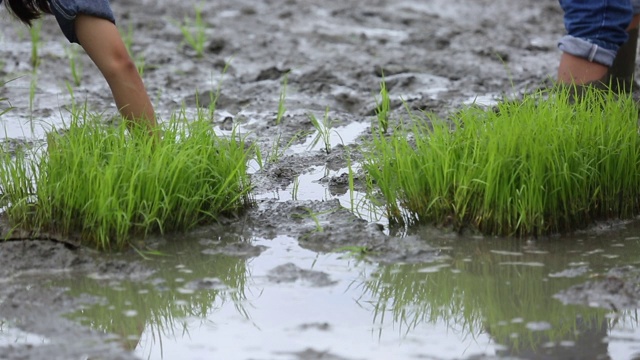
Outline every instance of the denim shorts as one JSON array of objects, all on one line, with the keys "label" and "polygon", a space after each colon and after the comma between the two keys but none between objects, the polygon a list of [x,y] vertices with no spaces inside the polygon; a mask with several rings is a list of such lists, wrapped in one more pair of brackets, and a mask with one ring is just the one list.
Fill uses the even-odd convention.
[{"label": "denim shorts", "polygon": [[75,43],[79,43],[75,31],[74,23],[76,16],[81,14],[94,16],[108,20],[115,24],[115,18],[108,0],[49,0],[50,8],[58,23],[63,33],[70,42]]},{"label": "denim shorts", "polygon": [[564,52],[596,62],[610,67],[620,46],[626,42],[628,37],[626,30],[634,14],[640,13],[640,0],[560,0],[560,4],[564,12],[564,22],[567,34],[559,40],[558,47]]}]

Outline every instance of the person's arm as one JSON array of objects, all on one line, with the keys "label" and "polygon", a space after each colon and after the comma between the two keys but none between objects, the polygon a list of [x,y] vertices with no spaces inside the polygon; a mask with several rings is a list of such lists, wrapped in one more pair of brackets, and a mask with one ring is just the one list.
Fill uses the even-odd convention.
[{"label": "person's arm", "polygon": [[157,125],[154,110],[142,80],[133,61],[129,55],[117,28],[111,21],[88,15],[78,15],[75,21],[75,30],[80,44],[104,76],[111,89],[116,105],[124,118],[148,126],[150,133],[155,131]]}]

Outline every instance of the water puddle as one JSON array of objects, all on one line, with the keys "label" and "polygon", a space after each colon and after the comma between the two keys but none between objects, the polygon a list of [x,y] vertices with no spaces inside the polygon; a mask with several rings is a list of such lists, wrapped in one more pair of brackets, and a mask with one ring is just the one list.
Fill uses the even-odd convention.
[{"label": "water puddle", "polygon": [[465,105],[474,105],[482,107],[488,107],[496,105],[502,100],[497,95],[488,94],[484,95],[472,96],[462,103]]},{"label": "water puddle", "polygon": [[280,236],[274,239],[202,236],[198,239],[178,239],[160,250],[169,255],[149,263],[158,270],[153,278],[143,283],[88,278],[65,284],[72,294],[89,294],[103,299],[99,305],[89,306],[72,317],[96,329],[118,334],[123,347],[133,350],[142,358],[157,359],[189,358],[296,359],[312,353],[324,353],[347,359],[380,359],[424,357],[443,359],[471,358],[481,356],[529,358],[543,354],[548,358],[594,358],[629,359],[629,354],[640,354],[640,331],[637,312],[624,310],[615,312],[587,305],[565,305],[553,296],[572,286],[603,275],[612,267],[637,261],[640,239],[613,241],[609,238],[587,237],[573,241],[529,243],[502,239],[448,238],[429,232],[418,235],[440,250],[442,254],[436,262],[410,264],[380,265],[358,260],[350,254],[319,254],[300,247],[295,238]]},{"label": "water puddle", "polygon": [[0,353],[2,353],[2,348],[12,346],[37,346],[46,345],[51,342],[45,337],[38,335],[25,332],[18,329],[13,328],[7,324],[0,320]]},{"label": "water puddle", "polygon": [[[326,166],[310,166],[302,173],[294,178],[292,183],[282,189],[276,189],[270,192],[256,194],[255,199],[260,200],[274,199],[280,202],[295,200],[325,201],[333,199],[337,199],[344,208],[348,209],[358,217],[370,222],[376,222],[386,226],[389,222],[385,217],[385,212],[383,207],[373,204],[365,192],[356,190],[348,185],[348,175],[357,176],[361,171],[361,163],[353,162],[350,167],[333,170]],[[330,130],[328,142],[331,147],[338,145],[347,146],[358,143],[357,141],[369,127],[368,123],[353,122],[345,126],[335,127]],[[287,149],[287,153],[302,154],[324,151],[325,144],[321,141],[314,143],[315,133],[308,136],[303,143],[294,145]],[[254,174],[260,170],[260,166],[255,160],[251,160],[248,165],[250,174]]]},{"label": "water puddle", "polygon": [[[326,144],[322,140],[314,143],[316,134],[311,135],[306,139],[304,143],[294,145],[288,150],[291,152],[297,154],[305,153],[306,152],[319,151],[323,150],[327,144],[331,148],[339,144],[345,146],[356,143],[356,141],[370,125],[369,123],[364,123],[354,122],[345,126],[341,126],[333,128],[328,128],[325,130],[329,132],[329,137]],[[321,117],[317,119],[321,122]]]}]

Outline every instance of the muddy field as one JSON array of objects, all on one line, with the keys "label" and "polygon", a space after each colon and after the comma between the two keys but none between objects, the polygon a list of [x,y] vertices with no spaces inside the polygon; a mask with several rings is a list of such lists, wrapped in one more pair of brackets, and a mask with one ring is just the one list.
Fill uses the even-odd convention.
[{"label": "muddy field", "polygon": [[[203,244],[202,238],[275,239],[286,235],[302,249],[321,255],[352,245],[374,250],[366,257],[372,264],[401,264],[428,263],[442,255],[438,247],[417,236],[390,229],[379,209],[351,211],[342,199],[346,191],[346,152],[357,162],[361,145],[369,132],[383,73],[393,101],[393,117],[399,118],[406,112],[402,100],[414,111],[424,110],[442,115],[474,101],[484,104],[551,84],[560,55],[555,42],[563,34],[562,15],[557,0],[367,0],[363,1],[259,0],[181,1],[157,0],[111,0],[122,33],[133,38],[132,51],[139,64],[144,64],[144,79],[161,121],[182,107],[194,112],[197,104],[207,107],[210,92],[220,89],[214,125],[223,133],[236,126],[268,154],[279,136],[288,147],[277,161],[261,169],[251,164],[256,205],[243,216],[195,232],[202,250],[249,260],[268,250],[269,244],[234,240]],[[103,254],[57,242],[38,239],[0,243],[0,359],[132,359],[140,357],[111,334],[74,322],[63,315],[97,300],[88,295],[71,297],[67,287],[56,285],[60,279],[94,278],[145,283],[160,269],[134,254]],[[52,18],[44,19],[39,55],[41,62],[34,82],[30,62],[32,48],[29,31],[3,13],[0,22],[2,29],[0,75],[6,84],[0,88],[0,98],[8,98],[14,109],[1,118],[9,146],[40,143],[48,123],[62,126],[72,99],[67,86],[72,87],[75,100],[84,100],[91,109],[109,114],[115,111],[106,83],[81,51],[76,55],[82,69],[80,85],[74,84],[68,57],[79,49],[66,43]],[[587,304],[608,309],[637,308],[640,297],[640,282],[635,263],[586,282],[554,295],[566,303]],[[271,284],[301,280],[320,288],[334,284],[323,272],[301,269],[282,261],[267,274]],[[205,53],[201,58],[185,43],[179,26],[185,17],[193,18],[195,6],[201,6],[203,19],[207,25]],[[340,137],[334,137],[331,154],[307,145],[313,128],[308,115],[322,116],[327,108]],[[288,355],[295,359],[372,359],[363,353],[338,354],[311,348]],[[287,81],[285,111],[282,123],[276,126],[275,119],[285,76]],[[148,239],[150,248],[160,248],[181,236]],[[592,235],[627,227],[627,223],[595,227]],[[220,357],[232,359],[280,359],[267,353],[244,357]],[[299,182],[299,194],[290,194],[293,182]],[[48,341],[12,341],[31,337]]]}]

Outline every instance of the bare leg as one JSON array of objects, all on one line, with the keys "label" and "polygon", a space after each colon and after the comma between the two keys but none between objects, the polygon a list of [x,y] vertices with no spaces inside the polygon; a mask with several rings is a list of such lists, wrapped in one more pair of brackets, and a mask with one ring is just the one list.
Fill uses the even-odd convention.
[{"label": "bare leg", "polygon": [[636,44],[638,43],[632,39],[633,33],[638,27],[640,23],[640,14],[635,14],[627,30],[630,35],[630,39],[629,44],[633,49],[626,49],[624,45],[621,49],[619,55],[625,59],[616,58],[611,72],[607,66],[584,59],[564,52],[561,57],[558,69],[557,81],[562,84],[573,84],[580,85],[600,81],[608,82],[607,75],[611,75],[611,80],[616,82],[631,83],[635,66]]},{"label": "bare leg", "polygon": [[142,80],[133,61],[130,57],[115,25],[109,21],[101,18],[85,15],[79,15],[75,21],[75,28],[79,42],[104,76],[112,92],[113,97],[120,112],[126,119],[147,127],[150,133],[155,132],[157,125],[154,110]]},{"label": "bare leg", "polygon": [[559,63],[557,79],[560,84],[583,84],[600,80],[606,76],[608,72],[608,67],[599,63],[591,62],[585,59],[563,52]]}]

